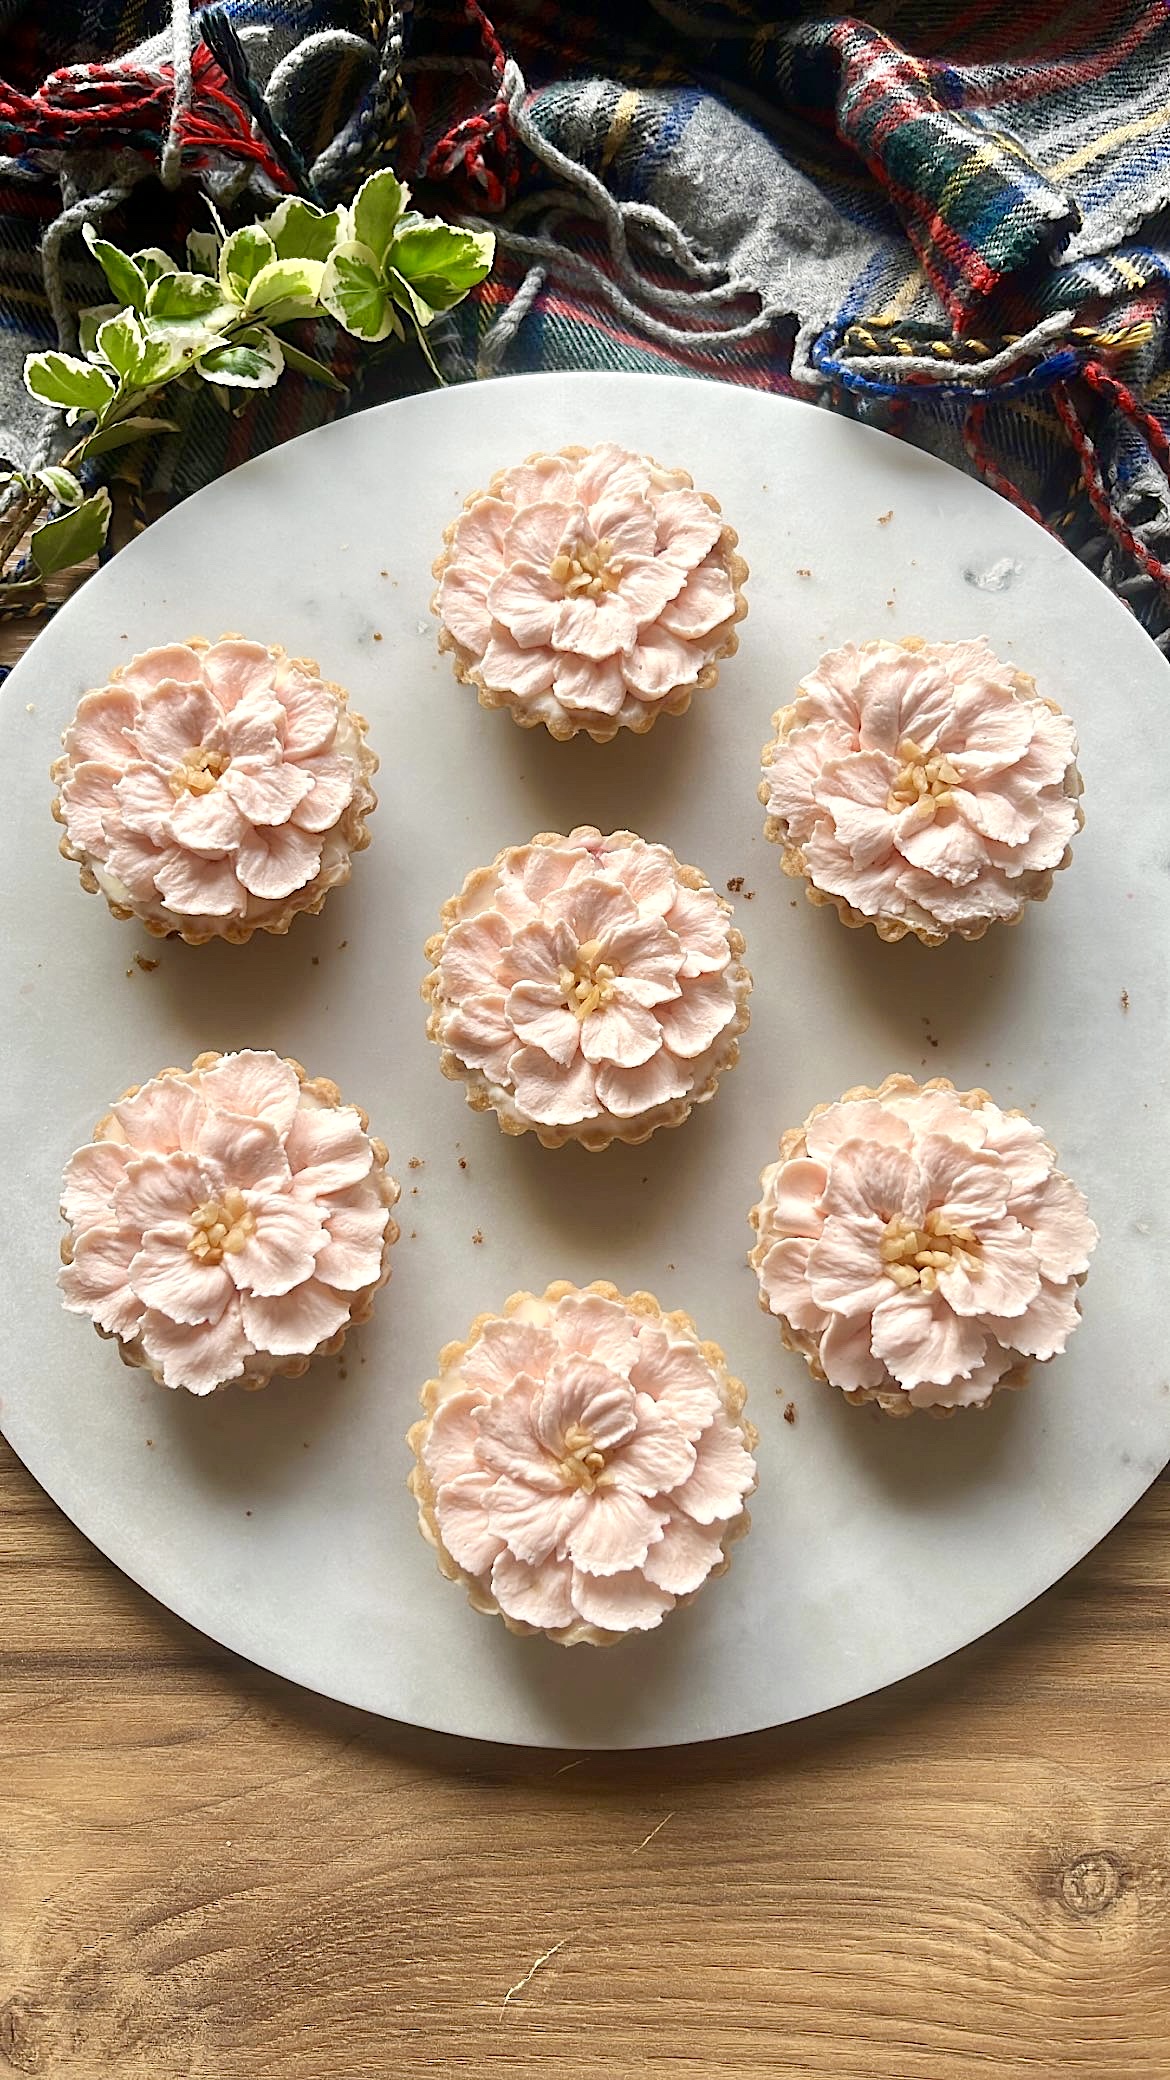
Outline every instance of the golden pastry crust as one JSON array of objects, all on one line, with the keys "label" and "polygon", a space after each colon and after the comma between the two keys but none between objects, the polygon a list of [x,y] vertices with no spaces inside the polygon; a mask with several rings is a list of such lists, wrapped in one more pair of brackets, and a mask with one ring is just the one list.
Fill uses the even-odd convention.
[{"label": "golden pastry crust", "polygon": [[[639,710],[631,718],[587,725],[531,712],[512,691],[488,687],[474,654],[461,644],[443,622],[437,589],[430,606],[440,624],[438,640],[439,652],[450,655],[456,679],[475,688],[480,705],[489,710],[506,709],[519,727],[529,729],[543,726],[556,741],[566,742],[583,733],[598,743],[608,743],[624,730],[642,736],[653,728],[660,714],[679,715],[687,711],[695,694],[709,690],[717,682],[720,663],[737,652],[739,640],[737,626],[746,616],[749,606],[742,589],[750,574],[746,561],[738,551],[738,534],[724,523],[717,546],[734,591],[735,605],[726,636],[690,685],[673,689],[652,704],[639,702]],[[432,564],[432,575],[440,581],[450,562],[459,517],[483,499],[497,497],[509,469],[495,472],[487,487],[466,496],[461,511],[443,532],[444,549]],[[554,451],[536,451],[523,459],[530,465],[552,452],[567,460],[578,461],[591,451],[577,443]],[[690,473],[678,466],[669,473],[686,481],[679,488],[696,489]],[[721,507],[712,494],[697,493],[714,513],[721,515]],[[651,457],[645,457],[656,468],[666,468]]]},{"label": "golden pastry crust", "polygon": [[[561,1645],[614,1646],[636,1634],[608,1631],[579,1618],[572,1625],[545,1632],[502,1611],[495,1597],[458,1565],[444,1546],[437,1522],[434,1492],[421,1457],[435,1412],[441,1401],[444,1376],[458,1368],[487,1324],[511,1316],[534,1299],[552,1306],[564,1296],[580,1293],[607,1299],[692,1341],[716,1376],[726,1414],[737,1427],[748,1452],[755,1451],[759,1433],[744,1414],[747,1389],[729,1370],[721,1346],[700,1337],[691,1316],[682,1310],[664,1311],[653,1294],[641,1290],[625,1296],[611,1281],[594,1281],[581,1288],[566,1279],[551,1282],[542,1296],[518,1290],[497,1310],[484,1311],[474,1319],[464,1339],[446,1344],[439,1353],[439,1375],[427,1381],[419,1393],[424,1415],[407,1433],[407,1442],[416,1458],[406,1484],[417,1502],[420,1533],[435,1550],[438,1567],[446,1579],[461,1583],[473,1608],[486,1615],[499,1616],[509,1631],[519,1636],[544,1636]],[[675,1609],[692,1604],[710,1581],[725,1573],[731,1564],[731,1547],[748,1532],[751,1520],[745,1503],[739,1515],[730,1521],[723,1538],[722,1555],[698,1590],[676,1597]]]},{"label": "golden pastry crust", "polygon": [[[635,1115],[625,1128],[585,1121],[580,1128],[545,1125],[499,1107],[485,1073],[466,1064],[443,1041],[439,967],[447,934],[465,915],[469,900],[491,889],[500,866],[526,846],[503,847],[490,864],[470,870],[459,892],[445,901],[440,912],[441,929],[425,942],[424,951],[432,970],[421,983],[421,993],[428,1006],[427,1035],[440,1049],[439,1065],[444,1078],[464,1082],[467,1105],[477,1113],[495,1112],[500,1131],[515,1138],[531,1131],[543,1147],[554,1149],[572,1143],[594,1153],[604,1151],[616,1141],[637,1147],[659,1130],[682,1125],[696,1106],[708,1102],[715,1094],[724,1072],[738,1064],[740,1039],[750,1023],[750,995],[754,978],[744,959],[745,938],[734,925],[727,932],[732,961],[727,971],[736,1000],[735,1017],[718,1037],[721,1055],[701,1084],[654,1109],[652,1116]],[[698,868],[676,862],[679,883],[692,890],[710,890],[729,919],[733,910]],[[528,846],[554,846],[566,843],[565,833],[541,832],[526,842]],[[609,835],[633,838],[639,834],[620,831]]]},{"label": "golden pastry crust", "polygon": [[[942,946],[953,936],[972,942],[980,940],[994,924],[1016,925],[1023,919],[1028,903],[1046,900],[1053,887],[1055,874],[1070,865],[1074,854],[1070,843],[1054,868],[1028,871],[1020,877],[1019,888],[1026,899],[1010,918],[987,918],[970,925],[934,930],[888,915],[869,916],[853,907],[845,897],[822,890],[812,881],[802,846],[787,838],[783,819],[769,813],[765,821],[765,837],[782,848],[780,865],[787,877],[803,881],[806,899],[814,906],[834,908],[842,924],[851,929],[873,928],[880,939],[892,945],[913,934],[924,947]],[[772,717],[773,734],[760,757],[765,774],[797,720],[796,701],[780,707]],[[1033,676],[1012,667],[1011,689],[1022,698],[1039,703],[1055,714],[1062,714],[1059,704],[1039,693]],[[1084,813],[1080,801],[1084,782],[1074,762],[1065,775],[1064,792],[1076,804],[1076,831],[1084,826]],[[878,649],[891,640],[910,652],[926,647],[926,638],[916,635],[892,639],[880,639],[862,648]],[[766,809],[770,795],[766,776],[759,783],[757,797]]]},{"label": "golden pastry crust", "polygon": [[[272,915],[252,920],[225,920],[221,929],[199,931],[178,921],[144,915],[137,907],[120,903],[104,890],[85,850],[72,844],[64,828],[58,846],[61,856],[78,864],[80,883],[85,892],[104,896],[111,914],[120,921],[134,920],[157,939],[177,938],[194,947],[218,940],[242,946],[257,932],[284,937],[298,914],[319,915],[330,891],[350,880],[353,855],[367,849],[372,839],[367,820],[379,802],[371,781],[381,762],[368,743],[368,721],[350,705],[347,690],[334,681],[319,681],[336,698],[342,716],[356,733],[355,750],[359,769],[353,797],[336,826],[326,836],[340,840],[338,853],[304,888],[294,891]],[[274,661],[286,661],[320,678],[318,662],[313,658],[289,657],[280,644],[266,646]],[[49,777],[59,786],[67,778],[73,762],[64,754],[52,763]],[[194,636],[182,639],[186,646],[200,653],[214,646],[209,638]],[[54,820],[65,827],[66,818],[59,793],[50,805]],[[216,641],[246,641],[238,632],[224,632]],[[115,667],[105,683],[118,684],[125,667]]]},{"label": "golden pastry crust", "polygon": [[[234,1386],[249,1392],[261,1390],[275,1377],[300,1378],[317,1357],[336,1354],[342,1349],[349,1329],[370,1319],[376,1294],[390,1277],[390,1252],[400,1236],[400,1227],[389,1210],[399,1201],[401,1187],[390,1172],[388,1149],[380,1139],[370,1136],[374,1179],[387,1213],[379,1278],[355,1294],[348,1320],[332,1336],[322,1341],[311,1353],[278,1358],[262,1373],[246,1373],[222,1385],[218,1393]],[[338,1085],[325,1077],[311,1077],[294,1057],[281,1058],[295,1074],[302,1089],[316,1099],[322,1108],[339,1108],[345,1103]],[[149,1359],[139,1338],[124,1339],[94,1324],[98,1336],[116,1342],[121,1360],[127,1367],[146,1370],[157,1385],[164,1385],[161,1369]],[[189,1071],[173,1065],[160,1069],[150,1081],[172,1078],[187,1082],[195,1072],[212,1068],[225,1057],[214,1049],[196,1056]],[[95,1124],[92,1140],[118,1139],[113,1105]],[[60,1241],[60,1262],[70,1264],[74,1253],[71,1230]],[[135,1096],[142,1085],[128,1086],[114,1102],[115,1106]],[[354,1105],[364,1132],[368,1134],[369,1120],[364,1108]]]}]

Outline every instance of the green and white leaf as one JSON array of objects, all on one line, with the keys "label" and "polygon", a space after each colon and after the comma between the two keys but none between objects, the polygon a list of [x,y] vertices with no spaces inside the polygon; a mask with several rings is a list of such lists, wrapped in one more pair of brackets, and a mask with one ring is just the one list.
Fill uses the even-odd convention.
[{"label": "green and white leaf", "polygon": [[135,384],[144,390],[158,388],[192,365],[218,337],[218,329],[209,323],[180,326],[177,322],[156,332],[151,321],[146,321],[146,338],[141,361],[135,373]]},{"label": "green and white leaf", "polygon": [[255,276],[249,288],[244,309],[250,314],[278,304],[291,304],[295,310],[312,311],[317,307],[324,262],[296,257],[295,259],[278,259],[268,264]]},{"label": "green and white leaf", "polygon": [[325,262],[342,233],[342,213],[338,210],[323,212],[314,205],[297,197],[285,197],[262,227],[272,240],[277,258],[283,260],[303,259]]},{"label": "green and white leaf", "polygon": [[113,398],[115,386],[106,371],[91,362],[54,351],[27,356],[24,367],[25,387],[40,401],[79,413],[92,412],[96,417]]},{"label": "green and white leaf", "polygon": [[126,308],[105,321],[98,330],[95,350],[125,386],[134,379],[141,364],[146,346],[146,337],[135,311]]},{"label": "green and white leaf", "polygon": [[186,250],[189,269],[196,274],[218,277],[221,242],[216,233],[193,230],[187,234]]},{"label": "green and white leaf", "polygon": [[92,434],[84,444],[84,458],[111,451],[147,437],[180,430],[176,421],[146,416],[134,416],[116,422]]},{"label": "green and white leaf", "polygon": [[347,387],[324,362],[307,353],[287,340],[282,339],[280,343],[285,362],[288,367],[336,392],[344,393]]},{"label": "green and white leaf", "polygon": [[171,325],[188,326],[208,321],[216,311],[226,310],[219,284],[214,278],[176,270],[154,282],[148,292],[147,315],[156,326]]},{"label": "green and white leaf", "polygon": [[145,307],[147,284],[145,276],[136,262],[116,246],[102,239],[90,222],[82,226],[84,241],[99,264],[119,305],[141,310]]},{"label": "green and white leaf", "polygon": [[113,303],[107,303],[81,311],[78,320],[79,342],[83,355],[92,358],[96,353],[97,332],[107,319],[118,314],[121,306]]},{"label": "green and white leaf", "polygon": [[256,225],[246,225],[232,233],[222,248],[219,260],[219,280],[224,296],[234,303],[243,305],[252,282],[262,269],[277,258],[273,242],[265,230]]},{"label": "green and white leaf", "polygon": [[408,313],[419,328],[424,329],[432,323],[437,313],[396,268],[387,265],[386,274],[391,296]]},{"label": "green and white leaf", "polygon": [[143,275],[148,287],[163,276],[176,271],[176,264],[173,258],[160,247],[147,247],[137,252],[133,257]]},{"label": "green and white leaf", "polygon": [[110,516],[109,492],[102,488],[73,510],[39,528],[33,533],[30,545],[32,556],[42,577],[48,577],[61,570],[87,560],[98,552],[105,540]]},{"label": "green and white leaf", "polygon": [[402,337],[402,329],[372,250],[360,242],[348,241],[336,247],[324,269],[319,298],[325,308],[347,331],[368,342],[380,341],[395,332]]},{"label": "green and white leaf", "polygon": [[384,259],[396,227],[409,200],[409,189],[402,185],[392,171],[387,168],[372,174],[360,187],[349,210],[350,239],[368,247],[377,264]]},{"label": "green and white leaf", "polygon": [[434,312],[451,308],[489,274],[494,258],[495,240],[490,232],[476,232],[448,225],[439,220],[430,220],[399,233],[394,239],[388,262],[404,276]]},{"label": "green and white leaf", "polygon": [[85,497],[84,488],[74,473],[61,465],[47,465],[36,472],[36,479],[57,502],[68,507],[79,505]]},{"label": "green and white leaf", "polygon": [[241,333],[233,342],[219,344],[196,363],[200,375],[210,382],[236,388],[269,388],[276,383],[285,365],[281,344],[267,328],[258,326]]}]

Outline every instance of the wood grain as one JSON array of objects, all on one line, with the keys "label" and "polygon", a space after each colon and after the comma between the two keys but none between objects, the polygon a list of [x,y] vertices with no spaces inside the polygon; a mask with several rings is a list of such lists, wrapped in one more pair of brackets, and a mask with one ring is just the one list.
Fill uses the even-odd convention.
[{"label": "wood grain", "polygon": [[[1170,2077],[1170,1626],[1170,1481],[1158,1484],[1103,1547],[1029,1611],[974,1648],[881,1697],[776,1734],[685,1750],[607,1759],[512,1751],[420,1735],[310,1697],[211,1645],[120,1577],[60,1515],[0,1445],[0,2072],[92,2080],[392,2080],[421,2073],[494,2079],[745,2080],[778,2073],[802,2080],[1160,2080]],[[10,661],[26,632],[0,631]]]}]

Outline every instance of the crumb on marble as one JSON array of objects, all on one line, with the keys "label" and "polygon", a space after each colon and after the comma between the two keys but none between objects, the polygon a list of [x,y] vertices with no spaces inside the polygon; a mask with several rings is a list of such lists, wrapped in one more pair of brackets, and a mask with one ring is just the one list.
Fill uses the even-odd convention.
[{"label": "crumb on marble", "polygon": [[311,957],[311,965],[315,966],[319,966],[319,956],[315,955]]},{"label": "crumb on marble", "polygon": [[785,1403],[783,1411],[783,1420],[790,1425],[795,1425],[797,1418],[797,1411],[796,1404],[790,1400]]},{"label": "crumb on marble", "polygon": [[1120,1005],[1123,1012],[1128,1012],[1130,1005],[1130,998],[1128,990],[1123,988],[1120,994]]},{"label": "crumb on marble", "polygon": [[379,643],[383,640],[383,636],[381,632],[375,631],[372,636],[372,640]]},{"label": "crumb on marble", "polygon": [[895,516],[892,508],[883,514],[878,516],[877,524],[881,526],[886,526],[891,520]]},{"label": "crumb on marble", "polygon": [[150,957],[137,950],[133,957],[138,968],[144,972],[154,972],[160,965],[159,959]]},{"label": "crumb on marble", "polygon": [[467,1171],[468,1167],[468,1160],[462,1155],[458,1157],[458,1167],[463,1171]]},{"label": "crumb on marble", "polygon": [[741,874],[728,879],[726,883],[726,887],[729,894],[738,894],[743,890],[745,877]]},{"label": "crumb on marble", "polygon": [[473,1232],[471,1239],[474,1245],[482,1245],[484,1238],[482,1229],[478,1228]]},{"label": "crumb on marble", "polygon": [[379,575],[384,578],[389,575],[388,570],[383,568],[379,570]]},{"label": "crumb on marble", "polygon": [[338,950],[346,950],[348,946],[348,939],[343,939],[339,944]]},{"label": "crumb on marble", "polygon": [[415,1170],[421,1169],[424,1165],[424,1159],[416,1155],[412,1155],[408,1160],[408,1168]]},{"label": "crumb on marble", "polygon": [[31,716],[36,714],[35,704],[29,702],[26,706],[26,713]]},{"label": "crumb on marble", "polygon": [[807,579],[812,577],[811,569],[807,567],[797,567],[795,574],[799,577]]}]

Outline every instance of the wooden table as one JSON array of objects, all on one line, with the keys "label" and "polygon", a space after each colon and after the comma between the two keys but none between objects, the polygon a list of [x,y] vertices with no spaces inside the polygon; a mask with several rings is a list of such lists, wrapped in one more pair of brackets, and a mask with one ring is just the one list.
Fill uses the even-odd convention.
[{"label": "wooden table", "polygon": [[[1161,1481],[1097,1553],[1030,1610],[970,1650],[882,1696],[791,1729],[692,1749],[596,1759],[484,1747],[410,1732],[302,1693],[211,1645],[128,1583],[65,1521],[0,1444],[0,2071],[87,2080],[391,2080],[421,2072],[488,2080],[747,2080],[773,2074],[828,2080],[1170,2080],[1170,1482]],[[0,654],[15,657],[28,634],[9,627]]]}]

